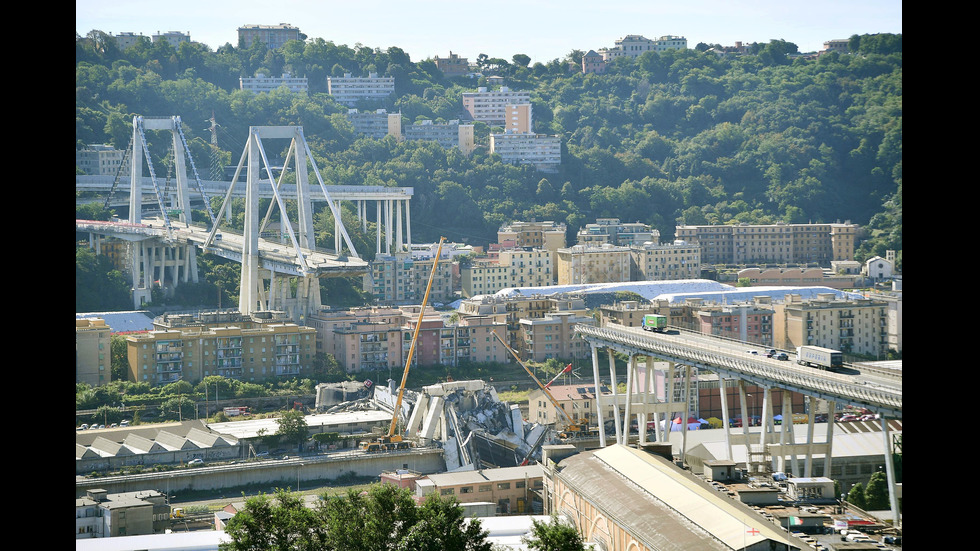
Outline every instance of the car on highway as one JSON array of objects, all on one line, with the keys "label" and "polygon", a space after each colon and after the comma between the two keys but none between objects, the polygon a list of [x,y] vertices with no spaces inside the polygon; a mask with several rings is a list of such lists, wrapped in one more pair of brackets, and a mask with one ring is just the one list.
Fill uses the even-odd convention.
[{"label": "car on highway", "polygon": [[776,359],[779,360],[784,361],[788,361],[789,359],[788,355],[784,352],[781,352],[776,355]]},{"label": "car on highway", "polygon": [[204,461],[200,458],[196,458],[189,461],[188,462],[188,466],[204,465]]}]

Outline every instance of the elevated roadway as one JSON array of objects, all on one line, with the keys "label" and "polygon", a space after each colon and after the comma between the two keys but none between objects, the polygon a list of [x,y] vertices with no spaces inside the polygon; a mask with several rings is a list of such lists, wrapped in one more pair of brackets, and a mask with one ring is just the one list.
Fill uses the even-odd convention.
[{"label": "elevated roadway", "polygon": [[[368,264],[364,259],[347,256],[339,256],[326,250],[301,248],[299,252],[305,260],[306,270],[297,260],[297,254],[291,246],[260,238],[259,245],[260,267],[284,275],[297,276],[310,275],[322,277],[361,275],[366,272]],[[193,245],[202,251],[240,262],[242,258],[243,238],[241,234],[225,231],[219,232],[220,237],[205,247],[209,232],[207,228],[193,225],[173,224],[172,239],[174,243]],[[148,239],[167,239],[168,233],[164,220],[151,218],[138,223],[76,220],[76,230],[102,234],[133,241]]]},{"label": "elevated roadway", "polygon": [[641,329],[621,326],[594,327],[579,325],[575,331],[593,347],[609,348],[634,355],[644,355],[717,373],[722,377],[740,379],[765,387],[776,387],[838,403],[843,403],[866,408],[889,418],[902,419],[902,396],[901,379],[873,371],[865,372],[847,365],[836,373],[796,364],[791,353],[789,361],[766,358],[762,347],[681,330],[672,330],[666,333],[646,332]]}]

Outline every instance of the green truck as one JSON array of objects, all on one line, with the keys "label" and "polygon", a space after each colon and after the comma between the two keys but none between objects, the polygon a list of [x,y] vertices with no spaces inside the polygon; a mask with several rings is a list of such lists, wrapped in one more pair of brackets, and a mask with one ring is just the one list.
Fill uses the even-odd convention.
[{"label": "green truck", "polygon": [[642,325],[643,330],[650,331],[662,332],[666,329],[667,323],[667,316],[656,314],[647,314],[643,316]]}]

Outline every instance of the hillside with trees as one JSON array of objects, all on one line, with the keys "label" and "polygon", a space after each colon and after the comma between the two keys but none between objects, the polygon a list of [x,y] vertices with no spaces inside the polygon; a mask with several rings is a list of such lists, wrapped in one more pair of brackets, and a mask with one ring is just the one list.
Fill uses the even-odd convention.
[{"label": "hillside with trees", "polygon": [[[799,55],[795,44],[783,41],[751,45],[751,54],[723,58],[701,47],[616,59],[602,75],[584,74],[573,63],[583,52],[573,51],[564,59],[532,64],[525,54],[515,53],[508,59],[482,54],[476,61],[484,75],[501,75],[509,88],[532,93],[534,131],[562,137],[562,166],[556,174],[508,164],[487,151],[489,126],[476,122],[477,151],[470,156],[427,142],[368,139],[355,134],[342,106],[326,93],[326,77],[349,72],[359,77],[371,72],[395,77],[395,94],[383,103],[363,102],[358,108],[401,112],[404,121],[464,119],[460,94],[486,85],[487,79],[445,78],[431,59],[415,60],[401,48],[338,45],[321,38],[290,42],[272,52],[260,44],[238,47],[228,44],[213,50],[200,43],[184,43],[178,48],[145,39],[122,52],[105,32],[95,30],[76,38],[76,147],[103,142],[122,149],[129,143],[133,116],[180,116],[197,166],[207,167],[212,156],[208,121],[213,115],[219,126],[217,159],[225,166],[238,161],[250,126],[301,124],[327,185],[413,186],[412,225],[415,242],[434,241],[441,235],[478,245],[496,242],[496,230],[504,221],[533,219],[566,222],[571,240],[578,228],[602,216],[652,224],[665,240],[672,238],[677,224],[790,223],[850,221],[868,228],[868,239],[860,245],[857,261],[895,249],[901,270],[902,158],[902,35],[854,35],[850,54],[831,53],[812,60]],[[309,93],[274,92],[256,95],[239,89],[239,76],[283,74],[309,78]],[[328,211],[317,216],[318,242],[332,243],[333,224]],[[373,250],[373,232],[361,236],[355,223],[345,224],[367,251]],[[166,150],[153,150],[162,160]]]}]

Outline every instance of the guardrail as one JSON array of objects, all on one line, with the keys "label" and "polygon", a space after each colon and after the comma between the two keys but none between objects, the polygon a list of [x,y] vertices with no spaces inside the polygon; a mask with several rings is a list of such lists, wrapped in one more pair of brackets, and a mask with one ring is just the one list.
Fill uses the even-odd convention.
[{"label": "guardrail", "polygon": [[589,344],[614,348],[626,348],[634,353],[660,356],[678,363],[697,366],[714,371],[723,371],[742,377],[746,377],[771,385],[868,407],[872,409],[885,411],[891,416],[901,417],[902,402],[901,393],[882,388],[870,388],[856,377],[830,372],[820,372],[808,373],[788,367],[774,367],[759,359],[748,358],[718,346],[687,343],[671,340],[668,335],[650,334],[638,334],[634,332],[594,326],[578,325],[576,330]]}]

